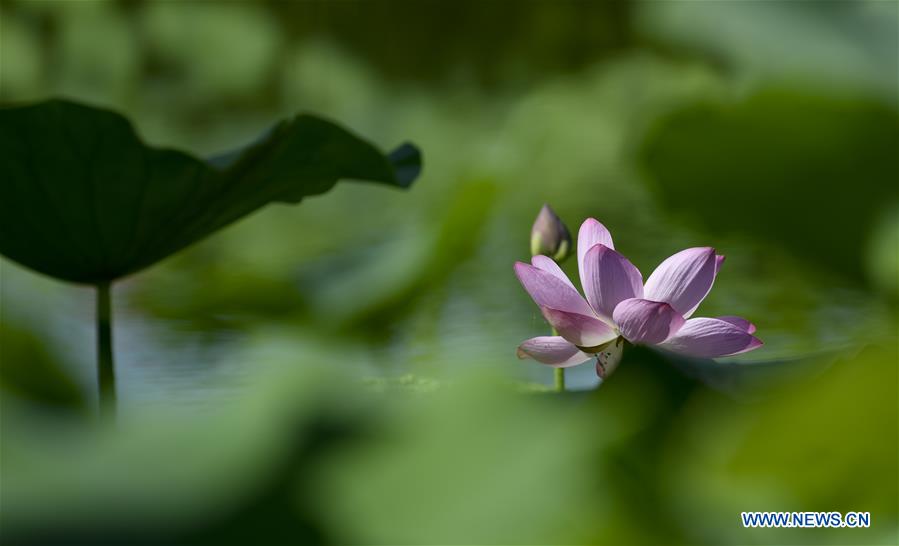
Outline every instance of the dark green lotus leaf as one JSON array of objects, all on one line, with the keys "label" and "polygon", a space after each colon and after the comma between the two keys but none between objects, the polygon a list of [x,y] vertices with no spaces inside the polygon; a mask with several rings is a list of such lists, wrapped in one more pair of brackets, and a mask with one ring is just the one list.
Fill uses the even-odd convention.
[{"label": "dark green lotus leaf", "polygon": [[53,100],[33,105],[0,109],[0,254],[37,271],[64,280],[93,284],[110,281],[147,267],[273,201],[299,202],[303,197],[327,192],[340,179],[366,180],[407,188],[421,171],[420,153],[407,143],[387,156],[360,138],[326,120],[302,114],[274,126],[250,146],[205,161],[180,151],[150,147],[140,141],[129,121],[118,113],[59,100]]}]

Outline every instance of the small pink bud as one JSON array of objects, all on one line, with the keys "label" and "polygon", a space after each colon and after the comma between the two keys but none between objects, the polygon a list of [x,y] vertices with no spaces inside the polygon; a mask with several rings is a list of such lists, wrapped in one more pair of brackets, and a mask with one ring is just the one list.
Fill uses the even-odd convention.
[{"label": "small pink bud", "polygon": [[545,255],[560,263],[568,256],[572,246],[571,236],[566,226],[551,208],[545,204],[542,208],[535,221],[531,233],[531,256]]}]

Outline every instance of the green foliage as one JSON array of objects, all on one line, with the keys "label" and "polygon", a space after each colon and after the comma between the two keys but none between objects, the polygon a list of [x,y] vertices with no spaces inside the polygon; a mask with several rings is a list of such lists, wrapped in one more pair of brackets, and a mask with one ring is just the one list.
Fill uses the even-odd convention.
[{"label": "green foliage", "polygon": [[[2,1],[0,99],[19,103],[54,94],[115,106],[136,122],[144,139],[205,153],[221,150],[294,111],[314,111],[345,122],[378,143],[400,142],[409,133],[429,152],[428,181],[405,195],[370,185],[338,185],[299,213],[290,206],[269,206],[119,285],[116,293],[122,405],[118,427],[98,427],[42,394],[56,375],[71,376],[79,397],[91,401],[91,290],[66,286],[0,259],[1,525],[4,542],[227,544],[287,543],[830,544],[896,544],[896,361],[896,295],[897,201],[883,153],[895,140],[896,2],[530,2],[513,11],[501,3],[318,2]],[[741,314],[757,323],[765,348],[718,363],[669,358],[633,347],[609,381],[598,388],[590,366],[568,369],[569,393],[546,392],[553,370],[515,357],[515,344],[549,329],[510,271],[512,262],[528,258],[528,230],[541,203],[549,202],[574,231],[582,218],[595,215],[613,230],[616,244],[645,274],[680,247],[714,245],[728,260],[698,315]],[[739,525],[740,510],[871,510],[873,527],[867,530],[747,530]],[[717,207],[746,169],[760,177],[722,211],[701,210],[676,191]],[[685,156],[655,164],[636,152],[663,148]],[[834,238],[853,244],[815,251]],[[797,234],[773,228],[808,223]],[[797,219],[782,218],[787,199]]]},{"label": "green foliage", "polygon": [[[515,395],[500,384],[489,382],[479,385],[467,382],[417,398],[403,398],[391,405],[395,417],[374,423],[372,440],[356,442],[354,450],[341,450],[324,460],[312,484],[314,497],[326,508],[324,519],[339,543],[442,544],[556,543],[582,540],[604,512],[606,499],[594,490],[588,465],[594,450],[608,442],[612,431],[606,430],[589,437],[582,436],[592,420],[588,412],[575,413],[580,401],[548,397],[530,401],[527,395]],[[391,438],[389,443],[376,438]]]},{"label": "green foliage", "polygon": [[710,393],[698,393],[684,410],[679,424],[671,429],[664,456],[677,471],[664,476],[664,494],[675,507],[681,522],[703,520],[702,530],[688,525],[685,530],[696,540],[721,543],[734,535],[734,522],[739,511],[794,511],[799,510],[872,511],[871,529],[772,529],[748,531],[740,542],[789,543],[892,544],[899,514],[897,491],[899,448],[897,441],[896,385],[899,380],[897,340],[894,336],[835,362],[819,361],[816,372],[780,385],[769,383],[763,404],[738,404]]},{"label": "green foliage", "polygon": [[0,389],[4,399],[8,397],[22,397],[51,408],[82,412],[88,407],[85,393],[62,366],[56,356],[49,351],[44,341],[31,330],[3,321],[0,325],[0,351],[2,351],[2,366],[0,366]]},{"label": "green foliage", "polygon": [[[321,543],[444,543],[742,544],[752,535],[762,544],[802,542],[803,536],[817,544],[888,544],[896,523],[896,339],[834,363],[817,360],[814,374],[769,383],[763,401],[741,402],[690,380],[648,351],[634,350],[605,387],[588,393],[523,393],[481,371],[438,383],[409,376],[366,386],[329,358],[288,358],[290,337],[265,336],[231,358],[255,364],[256,375],[239,397],[222,402],[206,415],[160,404],[116,430],[22,418],[9,422],[18,441],[0,444],[6,472],[1,490],[7,502],[0,521],[9,539],[39,535],[49,541],[176,542],[229,544],[274,537]],[[739,525],[740,510],[870,510],[875,525],[869,530],[744,530]],[[45,498],[53,496],[55,513],[48,521]]]},{"label": "green foliage", "polygon": [[713,3],[671,2],[659,3],[642,12],[641,28],[681,51],[685,50],[715,62],[725,71],[753,79],[759,78],[826,89],[830,92],[872,94],[893,105],[897,105],[896,23],[896,6],[886,2],[864,2],[836,1],[825,4],[809,5],[780,2],[717,2]]},{"label": "green foliage", "polygon": [[899,119],[893,109],[878,102],[861,99],[825,97],[789,90],[764,89],[739,102],[702,102],[683,108],[659,120],[641,149],[641,158],[665,209],[687,217],[709,229],[731,231],[772,242],[814,264],[860,279],[864,278],[864,243],[879,216],[899,198],[899,166],[896,161],[896,143],[899,139]]},{"label": "green foliage", "polygon": [[387,157],[361,139],[325,120],[304,114],[280,123],[247,148],[207,161],[173,150],[152,148],[141,143],[127,119],[115,113],[60,100],[0,110],[0,253],[36,271],[64,280],[92,284],[111,281],[155,263],[273,201],[300,202],[304,197],[326,192],[341,178],[369,180],[406,188],[420,173],[419,151],[407,143]]}]

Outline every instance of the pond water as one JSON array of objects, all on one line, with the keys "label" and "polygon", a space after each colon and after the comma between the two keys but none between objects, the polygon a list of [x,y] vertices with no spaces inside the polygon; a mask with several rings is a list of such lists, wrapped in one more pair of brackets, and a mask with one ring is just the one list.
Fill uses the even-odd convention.
[{"label": "pond water", "polygon": [[[518,361],[514,355],[516,344],[528,337],[542,334],[548,326],[513,280],[502,279],[501,298],[491,286],[497,281],[463,270],[450,279],[441,297],[421,303],[424,310],[402,318],[379,339],[367,339],[327,330],[293,319],[269,319],[231,325],[223,319],[218,326],[188,320],[160,317],[136,307],[132,296],[142,280],[126,282],[115,290],[115,355],[120,402],[123,414],[161,405],[184,408],[193,413],[213,412],[223,402],[236,402],[255,380],[280,366],[302,367],[307,362],[331,362],[361,381],[411,376],[421,380],[441,382],[461,370],[477,368],[525,383],[552,385],[552,371],[530,361]],[[752,317],[766,346],[753,353],[722,360],[721,367],[731,362],[768,362],[857,348],[867,340],[887,335],[888,309],[845,287],[828,289],[826,298],[817,296],[822,289],[801,286],[785,274],[761,284],[738,271],[722,279],[707,304],[711,316],[728,313],[723,309],[738,309],[739,314]],[[42,331],[53,354],[86,391],[94,392],[93,289],[51,282],[4,261],[2,278],[3,320],[25,322]],[[567,370],[567,388],[575,390],[595,388],[599,383],[590,364]],[[498,305],[502,296],[516,301],[512,305]]]}]

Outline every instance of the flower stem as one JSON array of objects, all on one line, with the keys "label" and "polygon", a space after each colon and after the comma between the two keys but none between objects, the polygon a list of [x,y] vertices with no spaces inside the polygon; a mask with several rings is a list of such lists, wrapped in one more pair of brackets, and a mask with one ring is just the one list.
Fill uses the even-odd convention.
[{"label": "flower stem", "polygon": [[565,392],[565,368],[555,368],[554,370],[555,388],[557,392]]},{"label": "flower stem", "polygon": [[[554,378],[555,390],[558,392],[565,392],[565,368],[554,368]],[[553,336],[557,336],[558,333],[555,327],[551,327],[551,332]]]},{"label": "flower stem", "polygon": [[114,418],[116,411],[116,396],[113,355],[112,348],[112,322],[111,289],[109,281],[97,284],[96,314],[98,387],[100,414],[105,417]]}]

